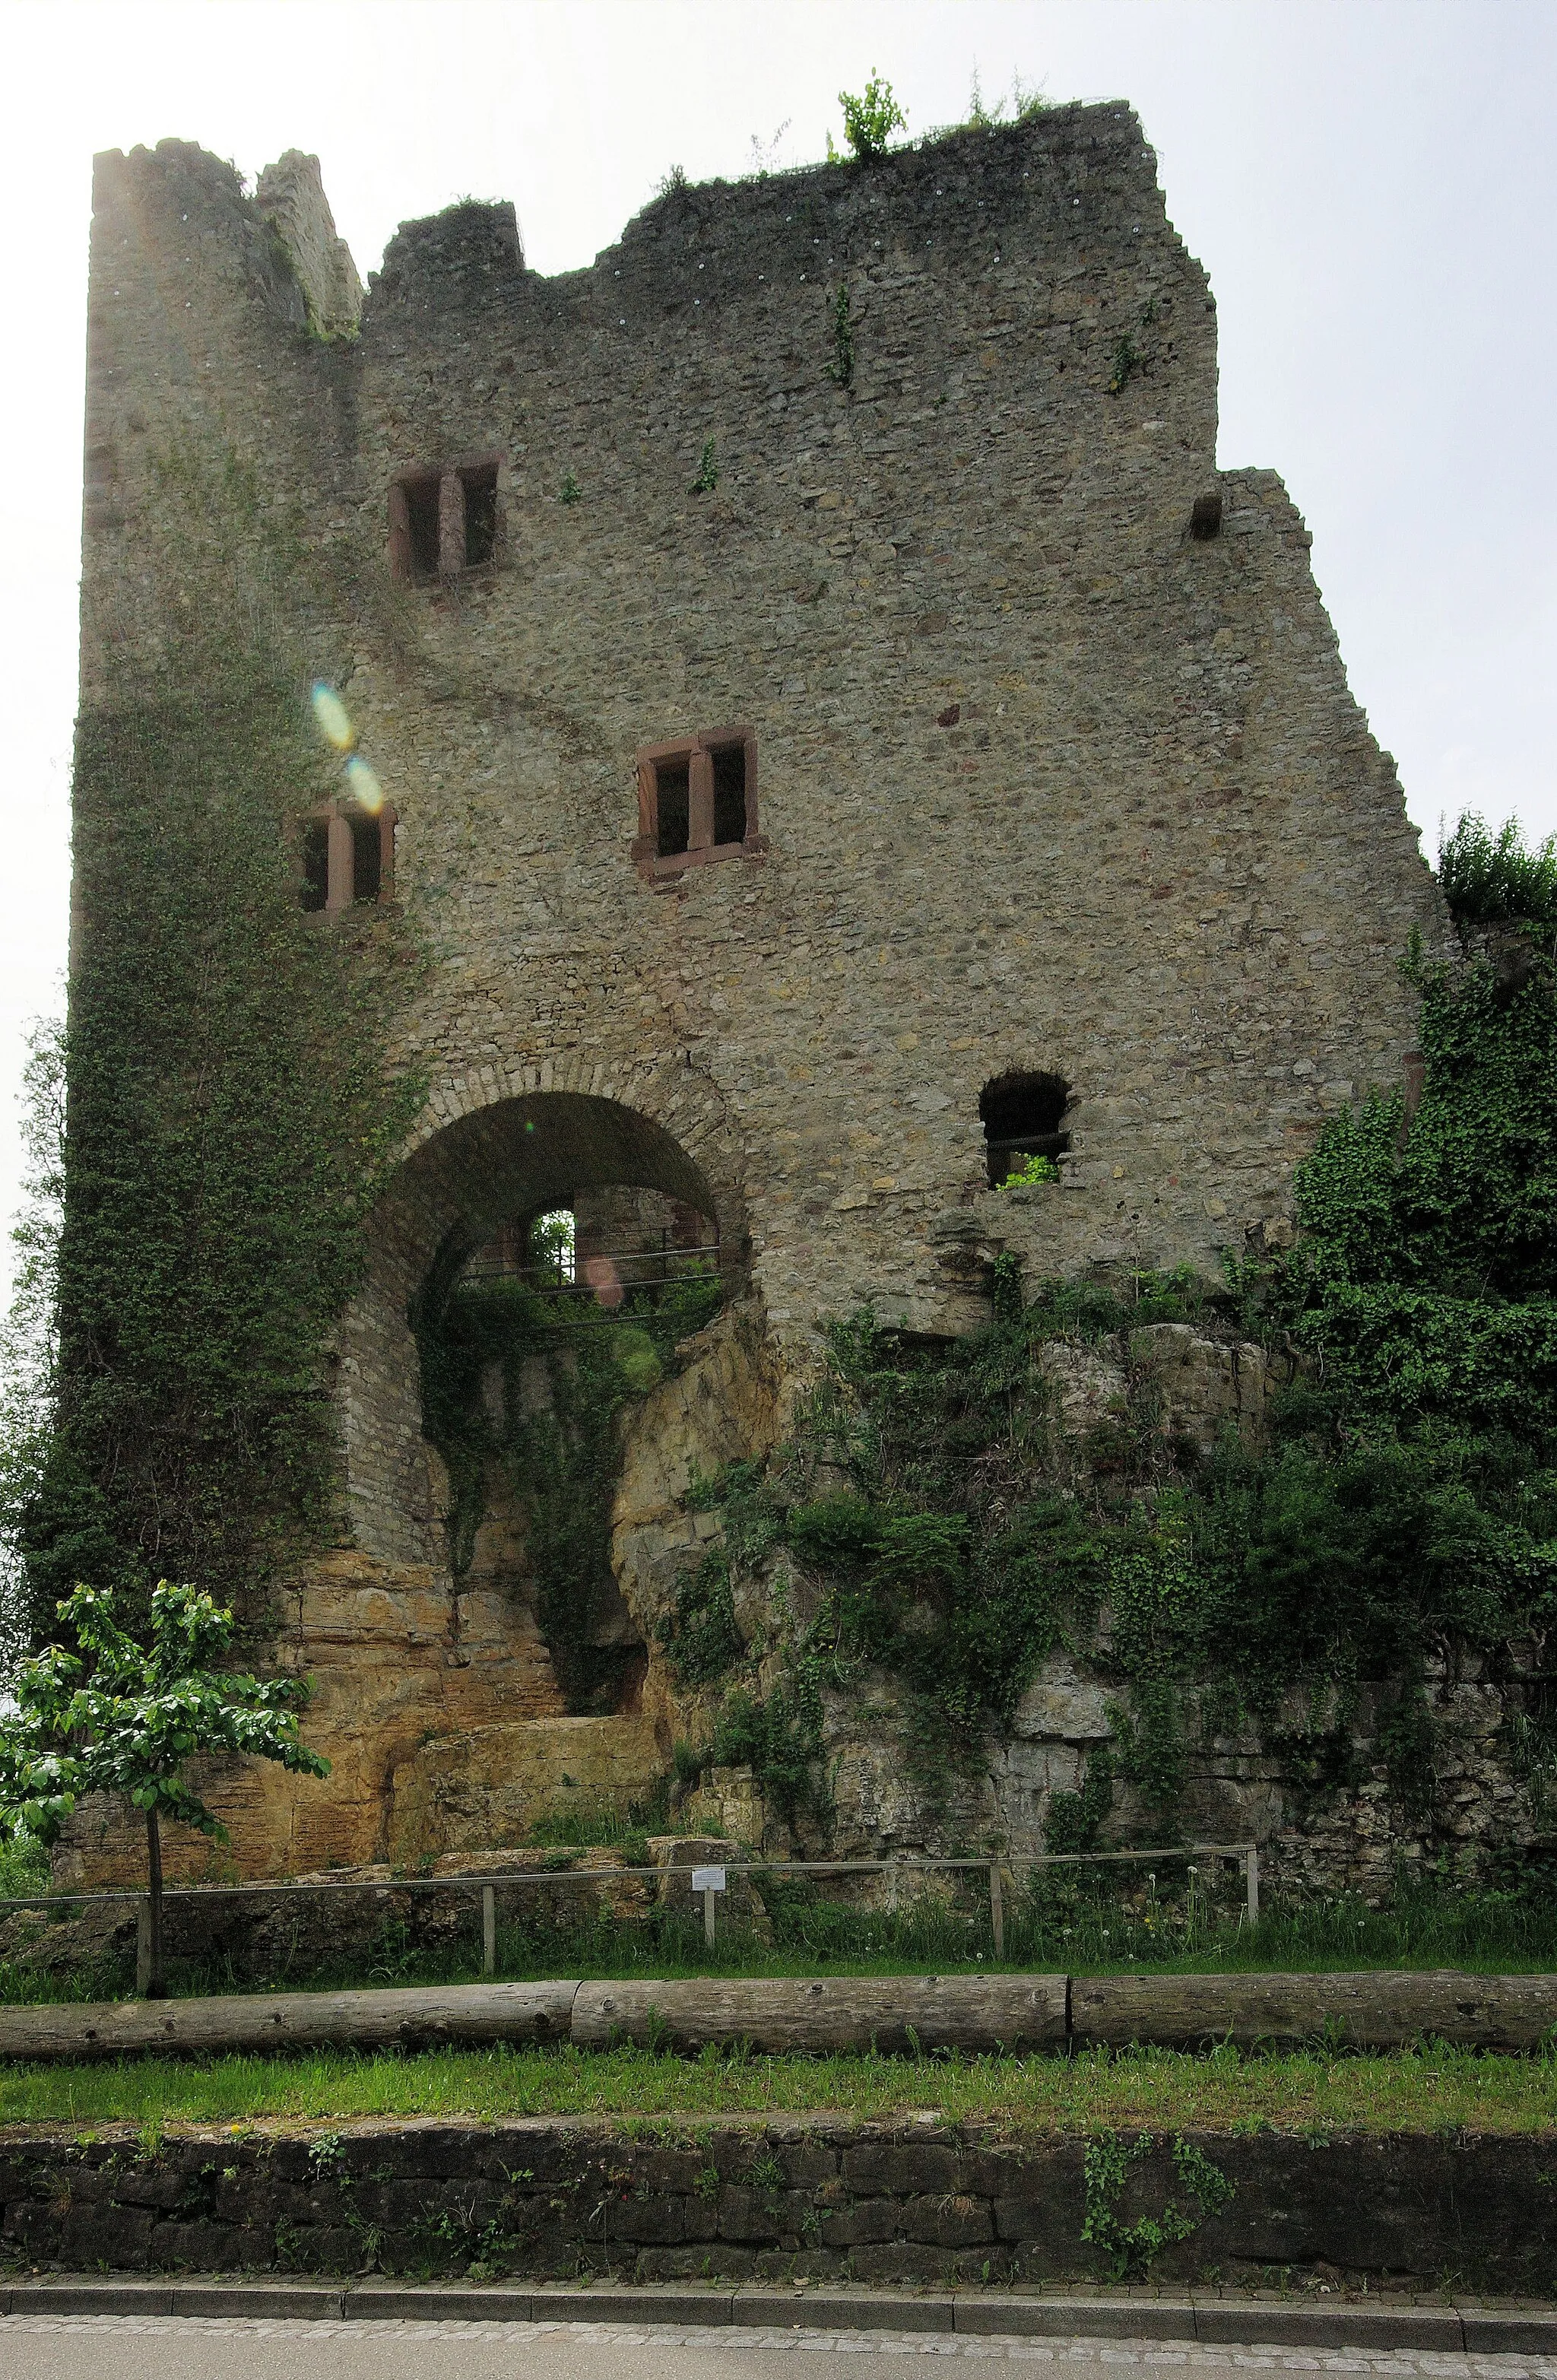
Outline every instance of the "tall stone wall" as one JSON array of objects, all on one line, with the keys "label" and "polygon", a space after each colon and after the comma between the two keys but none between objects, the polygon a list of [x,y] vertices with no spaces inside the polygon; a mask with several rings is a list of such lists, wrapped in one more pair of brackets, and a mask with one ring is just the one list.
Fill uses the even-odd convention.
[{"label": "tall stone wall", "polygon": [[[285,159],[250,202],[229,168],[181,142],[98,160],[93,231],[83,599],[83,705],[103,699],[111,653],[154,671],[162,637],[143,554],[162,528],[161,460],[183,444],[237,458],[259,492],[256,530],[284,521],[301,556],[295,582],[269,586],[314,674],[337,684],[396,818],[393,887],[435,961],[397,1027],[396,1057],[428,1083],[424,1136],[376,1220],[367,1283],[341,1330],[338,1378],[353,1542],[307,1587],[289,1657],[315,1667],[336,1636],[346,1574],[363,1649],[336,1678],[356,1784],[319,1800],[309,1852],[359,1858],[387,1840],[393,1773],[413,1736],[523,1716],[521,1621],[476,1706],[419,1413],[408,1305],[440,1245],[567,1190],[518,1130],[559,1095],[611,1104],[629,1170],[573,1148],[576,1181],[636,1180],[714,1217],[724,1267],[760,1320],[769,1420],[813,1368],[823,1321],[868,1299],[918,1330],[960,1330],[979,1314],[982,1254],[1008,1245],[1034,1275],[1122,1261],[1208,1266],[1284,1209],[1294,1168],[1329,1113],[1402,1072],[1415,1021],[1393,962],[1415,927],[1432,947],[1446,924],[1394,773],[1350,695],[1297,513],[1272,472],[1216,469],[1214,301],[1171,225],[1137,118],[1116,103],[1062,109],[879,161],[667,193],[588,269],[546,280],[525,267],[512,207],[466,204],[396,235],[347,339],[352,287],[309,160]],[[739,722],[755,742],[762,831],[730,856],[659,882],[639,867],[638,752]],[[1070,1087],[1062,1185],[1034,1200],[988,1190],[979,1094],[1008,1069],[1051,1072]],[[397,482],[458,468],[496,472],[493,558],[412,583],[391,540]],[[356,1680],[418,1633],[422,1596],[443,1610],[396,1722],[348,1716]],[[280,1820],[244,1860],[293,1857]],[[839,288],[848,290],[852,375],[836,340]],[[625,1576],[660,1559],[618,1542]]]}]

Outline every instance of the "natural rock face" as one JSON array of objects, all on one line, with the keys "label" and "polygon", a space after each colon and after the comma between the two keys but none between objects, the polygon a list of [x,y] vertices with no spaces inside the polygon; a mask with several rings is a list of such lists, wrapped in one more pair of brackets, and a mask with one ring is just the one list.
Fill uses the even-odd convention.
[{"label": "natural rock face", "polygon": [[572,1807],[586,1814],[606,1807],[625,1818],[632,1805],[651,1796],[662,1769],[651,1725],[641,1718],[562,1718],[531,1719],[481,1728],[424,1744],[392,1777],[389,1854],[397,1864],[413,1864],[428,1854],[480,1849],[496,1841],[521,1840],[537,1820],[564,1819]]},{"label": "natural rock face", "polygon": [[1128,1344],[1129,1363],[1147,1379],[1160,1401],[1160,1426],[1165,1435],[1184,1442],[1198,1454],[1209,1454],[1224,1432],[1231,1431],[1251,1449],[1263,1442],[1273,1398],[1295,1378],[1295,1364],[1249,1342],[1224,1342],[1198,1336],[1189,1324],[1160,1323],[1130,1332]]}]

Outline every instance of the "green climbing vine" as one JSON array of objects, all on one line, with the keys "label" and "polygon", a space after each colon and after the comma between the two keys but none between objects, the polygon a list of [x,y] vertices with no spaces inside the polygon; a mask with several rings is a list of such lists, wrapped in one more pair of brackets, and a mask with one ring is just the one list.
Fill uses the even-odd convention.
[{"label": "green climbing vine", "polygon": [[[444,1458],[450,1475],[449,1553],[456,1580],[466,1574],[499,1474],[517,1505],[523,1530],[525,1575],[534,1583],[537,1620],[569,1710],[583,1714],[616,1708],[625,1665],[634,1655],[599,1624],[615,1592],[610,1559],[610,1509],[622,1462],[623,1417],[674,1366],[676,1346],[714,1317],[722,1297],[718,1274],[691,1270],[654,1292],[629,1292],[623,1309],[607,1313],[591,1301],[547,1298],[536,1287],[549,1251],[533,1230],[525,1273],[493,1278],[465,1276],[466,1245],[453,1240],[434,1266],[412,1316],[419,1352],[424,1432]],[[687,1624],[706,1663],[724,1621],[718,1578],[712,1569]],[[486,1393],[494,1372],[501,1381],[501,1396]]]},{"label": "green climbing vine", "polygon": [[35,1258],[49,1273],[47,1411],[23,1447],[9,1441],[0,1523],[19,1563],[14,1627],[30,1634],[78,1581],[115,1591],[133,1618],[159,1576],[191,1577],[241,1609],[332,1529],[336,1461],[325,1381],[329,1331],[358,1276],[363,1220],[420,1095],[388,1058],[393,1019],[417,962],[397,916],[367,910],[326,930],[298,906],[296,821],[334,787],[308,717],[308,686],[332,662],[319,575],[235,455],[189,450],[162,456],[159,518],[125,602],[146,601],[146,634],[161,641],[154,663],[131,666],[136,639],[110,640],[77,726],[74,852],[78,940],[62,1051],[68,1125],[57,1138],[59,1233]]},{"label": "green climbing vine", "polygon": [[1177,2133],[1171,2145],[1176,2181],[1193,2209],[1171,2194],[1157,2215],[1144,2215],[1128,2226],[1120,2222],[1118,2208],[1131,2171],[1155,2146],[1154,2136],[1145,2131],[1128,2143],[1110,2130],[1091,2141],[1084,2156],[1085,2211],[1080,2239],[1099,2248],[1109,2259],[1111,2278],[1121,2281],[1144,2279],[1163,2252],[1191,2238],[1205,2220],[1225,2211],[1236,2195],[1237,2185],[1193,2143]]},{"label": "green climbing vine", "polygon": [[[686,1678],[741,1671],[723,1620],[727,1572],[803,1583],[784,1643],[821,1692],[854,1693],[876,1674],[896,1681],[906,1756],[934,1791],[976,1762],[1056,1647],[1084,1657],[1109,1690],[1113,1746],[1050,1811],[1051,1848],[1088,1848],[1123,1776],[1160,1826],[1174,1824],[1192,1752],[1219,1736],[1257,1736],[1301,1785],[1360,1781],[1358,1742],[1376,1743],[1399,1808],[1418,1825],[1432,1820],[1442,1746],[1429,1681],[1466,1661],[1493,1670],[1557,1621],[1557,968],[1532,937],[1515,954],[1429,965],[1415,949],[1404,964],[1419,999],[1424,1078],[1414,1115],[1399,1095],[1376,1093],[1331,1123],[1297,1178],[1295,1247],[1230,1265],[1224,1281],[1137,1274],[1112,1285],[1045,1283],[1025,1297],[1009,1264],[997,1275],[992,1321],[970,1339],[926,1344],[865,1311],[831,1329],[826,1379],[766,1472],[744,1466],[706,1494],[726,1524],[667,1640]],[[1154,1321],[1188,1321],[1204,1337],[1262,1341],[1294,1370],[1268,1444],[1249,1448],[1230,1433],[1206,1455],[1164,1430],[1135,1333]],[[1050,1359],[1090,1345],[1116,1367],[1126,1390],[1080,1445],[1055,1425]],[[1546,1740],[1515,1697],[1506,1748],[1512,1767],[1544,1791]]]}]

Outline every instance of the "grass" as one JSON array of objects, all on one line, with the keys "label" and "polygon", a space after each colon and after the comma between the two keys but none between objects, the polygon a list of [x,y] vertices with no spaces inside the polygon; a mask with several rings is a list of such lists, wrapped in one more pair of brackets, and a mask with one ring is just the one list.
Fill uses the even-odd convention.
[{"label": "grass", "polygon": [[[1007,1894],[1005,1958],[994,1958],[987,1901],[979,1889],[875,1912],[824,1897],[806,1878],[761,1878],[774,1938],[766,1942],[724,1916],[713,1952],[704,1946],[700,1914],[658,1911],[637,1922],[588,1917],[576,1925],[499,1924],[498,1973],[504,1978],[613,1978],[1021,1971],[1097,1973],[1347,1971],[1384,1967],[1523,1973],[1557,1971],[1557,1889],[1536,1869],[1522,1890],[1455,1889],[1444,1879],[1403,1886],[1383,1909],[1345,1897],[1275,1908],[1251,1929],[1233,1897],[1242,1889],[1237,1870],[1209,1870],[1146,1879],[1132,1897],[1094,1877],[1050,1877],[1036,1891]],[[479,1973],[479,1918],[472,1902],[454,1940],[432,1944],[404,1922],[387,1925],[369,1944],[329,1963],[253,1974],[233,1960],[170,1962],[170,1983],[177,1994],[306,1987],[344,1988],[473,1980]],[[42,1976],[20,1961],[0,1966],[0,2001],[65,2000],[127,1996],[134,1979],[126,1964],[105,1964],[61,1977]]]},{"label": "grass", "polygon": [[1557,2131],[1557,2058],[1470,2052],[1431,2044],[1392,2055],[1349,2055],[1316,2048],[1285,2055],[1245,2055],[1227,2046],[1205,2056],[1152,2048],[1047,2056],[891,2058],[872,2053],[822,2058],[715,2054],[685,2058],[643,2050],[508,2047],[395,2055],[320,2052],[292,2057],[223,2057],[205,2064],[155,2058],[91,2064],[0,2068],[0,2124],[220,2124],[430,2116],[476,2119],[568,2117],[685,2120],[823,2110],[844,2118],[878,2119],[931,2111],[949,2121],[993,2120],[1008,2131],[1080,2134],[1121,2127],[1293,2132],[1315,2141],[1336,2134],[1405,2131],[1521,2133]]}]

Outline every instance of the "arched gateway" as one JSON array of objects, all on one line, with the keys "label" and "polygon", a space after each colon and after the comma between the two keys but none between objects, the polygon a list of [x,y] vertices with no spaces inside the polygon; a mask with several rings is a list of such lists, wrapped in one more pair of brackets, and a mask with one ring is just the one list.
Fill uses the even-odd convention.
[{"label": "arched gateway", "polygon": [[576,1088],[489,1089],[448,1122],[432,1125],[398,1172],[371,1221],[368,1277],[343,1321],[340,1339],[339,1396],[349,1514],[356,1548],[385,1561],[443,1567],[447,1560],[424,1438],[413,1316],[436,1264],[474,1253],[505,1223],[573,1202],[578,1194],[623,1186],[657,1191],[707,1218],[727,1283],[744,1272],[745,1218],[735,1171],[733,1141],[714,1087],[683,1066],[632,1085],[625,1097]]}]

